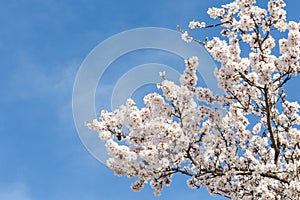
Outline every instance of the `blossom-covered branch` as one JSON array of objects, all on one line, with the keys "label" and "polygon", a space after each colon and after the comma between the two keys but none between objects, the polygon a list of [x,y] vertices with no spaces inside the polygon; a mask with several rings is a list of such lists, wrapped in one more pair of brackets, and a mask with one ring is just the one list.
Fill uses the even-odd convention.
[{"label": "blossom-covered branch", "polygon": [[[194,57],[185,60],[186,68],[180,79],[180,85],[165,79],[157,85],[162,90],[162,95],[155,93],[150,94],[144,97],[145,108],[138,109],[133,100],[129,99],[126,104],[113,112],[103,111],[99,118],[87,123],[88,127],[98,132],[101,139],[106,141],[106,146],[110,157],[106,163],[118,175],[124,175],[139,178],[132,186],[133,190],[140,191],[148,181],[156,194],[160,194],[164,185],[169,186],[172,178],[177,172],[188,176],[187,184],[192,188],[206,187],[211,194],[216,194],[235,199],[300,199],[300,129],[299,103],[289,101],[284,87],[290,79],[297,76],[300,71],[299,65],[300,47],[300,24],[294,21],[288,22],[286,18],[285,4],[283,0],[270,0],[265,9],[255,5],[255,0],[236,0],[219,8],[211,8],[207,10],[211,18],[221,20],[214,25],[209,25],[194,20],[189,23],[189,31],[185,31],[178,27],[182,34],[182,38],[187,42],[196,41],[203,45],[216,61],[220,62],[220,67],[214,71],[220,86],[224,91],[224,95],[213,94],[210,89],[197,86],[196,70],[198,66],[198,59]],[[221,37],[207,38],[203,41],[195,39],[191,32],[195,29],[211,28],[221,27]],[[287,38],[278,39],[279,53],[275,54],[276,39],[272,36],[277,32],[284,32]],[[241,51],[249,52],[248,57],[242,57]]]}]

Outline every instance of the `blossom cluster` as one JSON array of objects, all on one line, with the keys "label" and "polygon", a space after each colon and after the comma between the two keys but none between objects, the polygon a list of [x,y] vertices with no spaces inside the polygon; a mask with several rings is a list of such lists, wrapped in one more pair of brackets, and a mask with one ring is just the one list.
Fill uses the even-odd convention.
[{"label": "blossom cluster", "polygon": [[[158,86],[163,94],[152,93],[144,97],[145,108],[139,109],[130,98],[125,105],[112,112],[102,111],[100,118],[87,123],[88,127],[98,132],[101,139],[106,141],[106,146],[110,157],[106,164],[118,175],[124,175],[139,178],[132,186],[133,190],[140,191],[148,181],[156,194],[160,194],[164,185],[168,187],[174,174],[181,173],[188,176],[187,184],[192,188],[206,187],[212,195],[217,194],[234,199],[300,199],[300,119],[298,102],[288,101],[285,86],[291,78],[296,77],[300,71],[299,63],[300,53],[300,23],[286,20],[285,4],[283,0],[270,0],[265,8],[258,7],[255,0],[236,0],[219,8],[211,8],[207,10],[211,18],[221,20],[216,26],[222,27],[223,39],[214,37],[203,42],[196,40],[186,31],[182,31],[182,39],[188,42],[194,41],[202,43],[216,61],[220,62],[220,67],[215,70],[215,75],[218,79],[219,87],[224,90],[224,94],[214,94],[210,89],[198,86],[196,72],[199,62],[196,56],[185,60],[186,69],[180,78],[180,85],[165,79]],[[194,20],[189,23],[190,30],[213,27]],[[285,32],[287,37],[278,40],[278,45],[273,33],[273,32]],[[251,50],[246,58],[242,56],[243,47]],[[273,54],[276,44],[280,53]]]}]

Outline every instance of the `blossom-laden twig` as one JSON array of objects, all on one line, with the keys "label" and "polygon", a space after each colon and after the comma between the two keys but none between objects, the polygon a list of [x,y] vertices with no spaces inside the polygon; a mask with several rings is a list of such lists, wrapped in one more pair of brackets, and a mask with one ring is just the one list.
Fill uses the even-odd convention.
[{"label": "blossom-laden twig", "polygon": [[[108,166],[118,175],[125,175],[129,177],[137,177],[138,181],[132,185],[132,189],[138,191],[149,181],[156,194],[160,194],[164,185],[170,185],[172,177],[177,172],[188,176],[187,184],[192,188],[206,187],[211,194],[217,194],[234,199],[299,199],[300,189],[300,117],[298,113],[300,105],[296,102],[290,102],[287,98],[285,86],[291,78],[297,76],[299,72],[300,40],[299,23],[286,20],[285,4],[283,0],[270,0],[266,9],[256,6],[255,0],[237,0],[218,8],[211,8],[207,11],[211,18],[220,20],[218,24],[212,25],[192,20],[189,24],[190,32],[179,29],[182,33],[182,38],[187,42],[195,41],[203,45],[216,61],[220,62],[222,66],[214,71],[220,86],[224,91],[224,95],[215,95],[210,89],[197,86],[196,69],[198,65],[198,59],[193,57],[186,60],[186,68],[180,79],[180,86],[165,79],[158,86],[162,91],[163,95],[153,93],[144,97],[145,108],[138,109],[133,100],[129,99],[126,104],[113,112],[103,111],[99,119],[86,124],[88,127],[98,132],[101,139],[106,141],[106,147],[111,158],[107,161]],[[196,40],[191,34],[191,30],[218,27],[222,27],[221,34],[226,37],[222,40],[218,36],[204,41]],[[279,55],[273,55],[272,51],[276,42],[272,35],[276,30],[281,32],[286,31],[288,37],[279,40]],[[248,57],[241,57],[241,43],[245,43],[251,50]],[[220,107],[214,108],[216,102]]]}]

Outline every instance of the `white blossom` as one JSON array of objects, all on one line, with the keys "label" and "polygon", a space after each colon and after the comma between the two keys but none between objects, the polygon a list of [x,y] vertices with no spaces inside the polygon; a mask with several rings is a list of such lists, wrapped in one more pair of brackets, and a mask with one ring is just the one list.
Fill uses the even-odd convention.
[{"label": "white blossom", "polygon": [[[219,8],[213,7],[207,11],[211,18],[221,21],[209,27],[221,26],[223,38],[217,37],[208,38],[203,42],[192,38],[187,31],[182,31],[182,39],[187,42],[195,41],[203,45],[211,55],[221,66],[214,70],[219,86],[224,90],[224,94],[215,94],[208,88],[199,86],[196,71],[197,67],[203,67],[197,57],[193,57],[185,59],[185,70],[181,76],[179,85],[166,79],[165,71],[158,74],[163,78],[163,82],[156,84],[162,93],[150,93],[144,97],[145,107],[139,109],[132,99],[127,100],[127,104],[112,112],[102,111],[99,118],[86,123],[89,128],[98,132],[100,139],[106,141],[106,148],[110,157],[107,161],[107,165],[118,175],[124,175],[138,179],[131,187],[134,191],[140,191],[148,181],[156,196],[160,194],[164,186],[170,186],[174,174],[181,173],[188,176],[187,185],[191,188],[205,187],[213,195],[221,195],[234,199],[300,199],[300,179],[299,175],[300,163],[300,117],[299,112],[300,104],[296,101],[290,101],[287,94],[286,83],[300,72],[299,66],[300,52],[300,23],[294,21],[288,22],[286,18],[285,4],[284,0],[269,0],[266,8],[262,8],[257,5],[255,0],[236,0]],[[208,27],[205,23],[193,20],[188,25],[191,31],[196,28]],[[286,37],[280,39],[276,32],[286,31]]]},{"label": "white blossom", "polygon": [[185,32],[183,32],[181,36],[182,40],[183,40],[188,43],[193,41],[193,38],[190,36],[189,35],[186,30]]},{"label": "white blossom", "polygon": [[205,27],[206,25],[206,23],[205,22],[201,22],[193,20],[194,21],[190,21],[188,26],[189,26],[190,29],[201,28]]}]

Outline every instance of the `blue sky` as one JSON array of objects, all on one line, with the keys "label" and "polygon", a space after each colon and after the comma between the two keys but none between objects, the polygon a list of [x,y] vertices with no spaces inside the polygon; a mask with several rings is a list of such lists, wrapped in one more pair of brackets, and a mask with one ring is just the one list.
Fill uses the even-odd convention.
[{"label": "blue sky", "polygon": [[[207,20],[206,10],[210,6],[216,4],[216,0],[211,1],[191,0],[186,1],[172,0],[155,0],[149,1],[131,0],[127,1],[115,0],[59,0],[12,0],[8,1],[0,0],[0,62],[1,66],[0,81],[1,92],[0,105],[0,199],[29,200],[63,200],[68,199],[77,200],[85,200],[151,199],[155,200],[170,199],[223,199],[218,197],[209,197],[206,189],[192,190],[186,186],[184,177],[176,176],[170,188],[166,188],[160,197],[155,197],[149,186],[139,193],[132,192],[129,188],[132,180],[122,177],[115,177],[112,171],[91,156],[80,141],[75,128],[72,116],[72,91],[76,73],[82,62],[92,49],[102,41],[115,34],[129,29],[148,26],[175,29],[178,24],[185,26],[191,19],[200,19]],[[288,19],[299,20],[298,9],[300,5],[299,1],[287,0]],[[294,92],[292,98],[299,101],[299,96],[295,87],[290,86]],[[293,80],[295,84],[299,84],[299,80]]]}]

